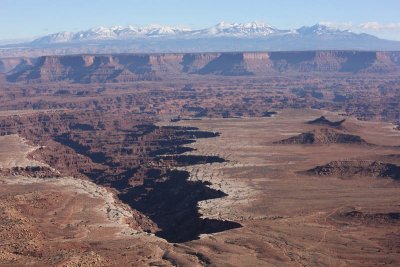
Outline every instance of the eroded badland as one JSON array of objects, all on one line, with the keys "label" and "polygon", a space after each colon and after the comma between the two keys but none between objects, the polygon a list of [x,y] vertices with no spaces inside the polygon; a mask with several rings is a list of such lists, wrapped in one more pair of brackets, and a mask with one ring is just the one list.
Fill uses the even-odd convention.
[{"label": "eroded badland", "polygon": [[398,266],[400,262],[400,191],[399,62],[396,52],[379,53],[339,52],[267,53],[245,54],[141,55],[50,57],[38,59],[8,59],[1,62],[7,69],[0,86],[0,263],[5,266],[354,266]]}]

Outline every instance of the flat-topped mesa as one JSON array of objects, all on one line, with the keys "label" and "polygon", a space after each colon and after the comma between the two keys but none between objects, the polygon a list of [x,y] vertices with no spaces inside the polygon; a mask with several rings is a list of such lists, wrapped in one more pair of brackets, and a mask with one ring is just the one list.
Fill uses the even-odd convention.
[{"label": "flat-topped mesa", "polygon": [[338,128],[340,128],[345,121],[346,121],[345,119],[338,121],[336,121],[334,122],[327,119],[326,118],[325,116],[322,116],[314,120],[308,121],[307,124],[315,125],[328,126]]},{"label": "flat-topped mesa", "polygon": [[338,131],[332,129],[326,128],[322,128],[324,129],[319,129],[297,135],[280,141],[274,142],[274,144],[333,144],[369,144],[364,140],[360,136],[342,133]]},{"label": "flat-topped mesa", "polygon": [[118,82],[123,81],[127,82],[141,80],[157,80],[167,78],[171,76],[184,76],[197,74],[204,75],[239,76],[257,76],[278,74],[284,72],[288,74],[303,74],[308,72],[321,73],[400,73],[400,52],[374,52],[352,51],[304,51],[302,52],[243,52],[221,53],[182,53],[160,54],[129,54],[95,55],[51,56],[45,56],[35,59],[0,59],[0,72],[7,73],[7,81],[12,82],[43,82],[66,81],[79,83],[98,82]]}]

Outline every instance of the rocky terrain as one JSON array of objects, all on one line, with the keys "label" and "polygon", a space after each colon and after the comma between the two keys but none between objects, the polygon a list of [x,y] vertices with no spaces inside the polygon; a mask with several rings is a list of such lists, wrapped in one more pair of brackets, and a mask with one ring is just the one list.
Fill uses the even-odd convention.
[{"label": "rocky terrain", "polygon": [[398,52],[317,51],[313,52],[159,54],[45,56],[38,58],[3,59],[1,67],[6,79],[0,85],[0,165],[1,233],[0,263],[7,265],[76,265],[133,266],[160,265],[199,266],[338,265],[366,266],[383,262],[395,266],[399,264],[397,225],[400,154]]},{"label": "rocky terrain", "polygon": [[234,76],[250,76],[271,75],[286,72],[298,74],[314,72],[319,73],[390,73],[397,74],[400,70],[400,57],[398,52],[330,51],[312,51],[308,52],[260,52],[226,53],[172,54],[136,54],[102,55],[45,56],[36,58],[23,58],[1,59],[0,71],[7,74],[7,80],[11,82],[55,82],[66,81],[80,83],[150,81],[159,80],[169,76],[213,75]]},{"label": "rocky terrain", "polygon": [[[386,231],[373,228],[376,224],[384,222],[389,232],[397,228],[395,207],[386,207],[372,219],[370,215],[337,215],[335,206],[347,205],[329,199],[337,199],[337,194],[351,195],[352,203],[365,203],[358,196],[336,190],[334,177],[340,177],[338,172],[317,180],[329,186],[327,190],[311,176],[320,177],[317,173],[302,174],[303,184],[300,191],[296,174],[305,166],[347,153],[351,155],[396,155],[397,147],[388,141],[398,139],[388,134],[389,130],[376,125],[367,129],[377,129],[378,136],[387,135],[386,146],[377,146],[372,151],[369,146],[357,146],[351,149],[345,144],[335,143],[336,149],[324,151],[307,145],[297,150],[280,145],[271,145],[277,133],[286,135],[296,129],[311,127],[324,130],[321,126],[304,123],[318,116],[318,111],[283,111],[271,117],[228,119],[160,121],[155,124],[154,117],[144,114],[95,111],[43,110],[41,111],[9,112],[2,116],[1,141],[2,182],[4,193],[0,192],[3,213],[0,225],[4,230],[0,236],[5,241],[0,254],[1,263],[14,265],[18,263],[64,265],[98,265],[113,266],[116,262],[123,265],[219,265],[230,264],[234,266],[250,263],[257,265],[297,262],[305,263],[316,259],[311,255],[318,255],[319,263],[327,262],[323,251],[333,244],[338,252],[349,262],[360,263],[356,256],[344,253],[342,242],[336,243],[326,233],[315,230],[315,223],[336,233],[347,231],[339,227],[345,223],[351,226],[362,222],[367,231],[375,230],[377,235],[391,244],[393,240],[385,237]],[[381,164],[364,170],[367,175],[354,175],[350,181],[367,178],[389,166]],[[395,246],[375,243],[370,245],[388,253],[387,261],[394,263],[398,260],[391,251]],[[288,199],[280,202],[274,192],[286,188],[281,194],[301,194],[292,200],[301,205],[301,210]],[[361,252],[364,242],[358,234],[343,232],[357,242],[350,246]],[[365,124],[347,118],[346,129],[359,131]],[[379,204],[395,197],[396,185],[386,187],[386,195]],[[302,195],[309,187],[322,190],[320,194]],[[377,143],[374,131],[366,135],[368,142]],[[365,187],[365,194],[374,195],[376,186],[369,188]],[[58,170],[45,176],[36,175],[47,169]],[[382,260],[381,255],[368,259],[373,262]],[[291,233],[292,223],[296,224],[297,234]],[[289,162],[296,162],[292,169],[287,168]],[[334,262],[343,262],[338,258],[333,257]],[[44,249],[50,242],[51,249]],[[340,130],[327,128],[336,133]],[[4,151],[15,151],[15,155]]]},{"label": "rocky terrain", "polygon": [[49,167],[39,166],[27,166],[25,167],[15,167],[8,169],[4,168],[0,169],[0,175],[3,176],[21,176],[37,178],[55,178],[59,177],[59,174],[50,168]]},{"label": "rocky terrain", "polygon": [[[193,117],[244,117],[262,116],[283,108],[313,108],[336,111],[365,120],[378,119],[399,124],[399,97],[396,52],[360,52],[320,51],[318,52],[290,52],[272,53],[148,54],[97,56],[91,55],[43,57],[38,59],[17,58],[3,59],[9,82],[5,81],[2,85],[0,95],[0,110],[95,109],[112,110],[125,108],[131,112],[169,116],[175,119]],[[352,63],[357,71],[340,71],[341,66],[334,62]],[[320,59],[328,65],[337,66],[337,70],[318,68]],[[310,66],[317,71],[308,72]],[[359,58],[350,61],[351,55]],[[377,59],[370,62],[369,57]],[[383,69],[376,71],[378,67]]]},{"label": "rocky terrain", "polygon": [[[219,135],[216,133],[201,131],[197,128],[159,127],[144,119],[136,116],[127,114],[123,116],[88,111],[86,114],[70,112],[41,113],[3,120],[0,135],[18,134],[40,147],[28,156],[33,159],[44,162],[59,172],[55,174],[46,167],[32,167],[5,169],[0,170],[2,175],[19,175],[42,178],[65,176],[71,176],[92,181],[98,184],[116,189],[121,200],[147,215],[158,225],[160,230],[157,234],[169,240],[177,242],[192,240],[202,233],[216,232],[241,226],[237,223],[214,220],[202,220],[197,210],[197,202],[201,200],[223,197],[224,193],[217,190],[208,189],[205,183],[187,181],[187,172],[171,171],[174,166],[211,163],[224,161],[222,158],[198,155],[178,155],[186,151],[181,145],[192,143],[199,138],[211,138]],[[158,229],[151,228],[146,230],[156,232]],[[169,198],[169,203],[163,200]]]},{"label": "rocky terrain", "polygon": [[[200,140],[189,145],[198,152],[206,152],[226,158],[228,162],[210,165],[207,169],[200,165],[186,167],[192,179],[212,182],[212,187],[219,188],[228,194],[228,197],[201,202],[200,206],[202,213],[215,218],[228,218],[234,221],[240,221],[243,226],[239,231],[227,231],[209,240],[205,238],[187,244],[206,254],[216,266],[234,261],[233,266],[253,265],[266,266],[290,266],[294,265],[339,266],[372,266],[381,264],[395,267],[398,263],[399,240],[398,199],[399,182],[388,174],[391,164],[400,166],[398,146],[400,133],[391,125],[378,122],[362,122],[346,116],[345,127],[349,134],[360,136],[369,143],[382,145],[352,145],[337,143],[326,145],[275,145],[273,141],[298,131],[309,131],[327,126],[313,125],[306,123],[322,116],[334,122],[344,120],[343,116],[322,111],[294,109],[296,110],[280,110],[276,116],[269,118],[246,118],[181,121],[176,124],[217,131],[221,133],[220,137]],[[350,161],[350,159],[360,159],[351,168],[343,169],[343,176],[338,172],[323,177],[314,172],[304,175],[303,170],[335,161]],[[223,256],[228,253],[230,260]]]},{"label": "rocky terrain", "polygon": [[336,176],[346,178],[350,178],[356,176],[362,176],[360,177],[370,176],[380,178],[391,178],[396,180],[400,180],[400,167],[396,165],[388,163],[373,161],[374,162],[368,161],[353,160],[351,161],[334,161],[322,166],[318,166],[314,168],[307,171],[307,173],[311,174],[315,174],[321,176]]}]

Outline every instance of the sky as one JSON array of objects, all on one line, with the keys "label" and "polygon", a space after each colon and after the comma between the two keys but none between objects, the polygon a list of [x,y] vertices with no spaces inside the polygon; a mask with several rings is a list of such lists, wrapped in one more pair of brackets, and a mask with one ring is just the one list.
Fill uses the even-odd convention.
[{"label": "sky", "polygon": [[249,22],[253,21],[264,22],[281,29],[293,29],[306,25],[310,26],[321,22],[337,28],[350,29],[356,32],[364,32],[373,34],[386,39],[400,40],[400,0],[257,0],[116,0],[1,0],[0,19],[0,41],[37,37],[61,31],[79,31],[95,27],[121,25],[119,26],[158,24],[200,28],[212,26],[222,21],[229,22]]}]

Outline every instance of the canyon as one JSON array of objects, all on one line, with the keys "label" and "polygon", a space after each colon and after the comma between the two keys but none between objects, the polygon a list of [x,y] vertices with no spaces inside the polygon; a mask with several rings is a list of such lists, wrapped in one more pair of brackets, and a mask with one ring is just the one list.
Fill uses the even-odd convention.
[{"label": "canyon", "polygon": [[277,266],[338,265],[365,266],[383,264],[394,266],[399,265],[399,240],[400,98],[399,84],[400,52],[310,51],[306,52],[263,52],[79,55],[1,58],[0,63],[0,208],[0,264],[10,266],[26,265],[77,266]]}]

